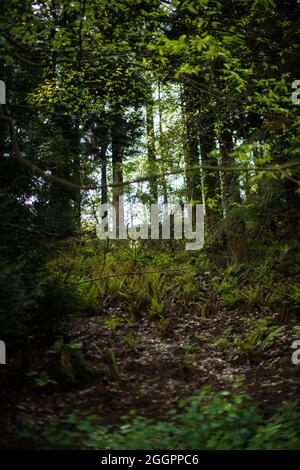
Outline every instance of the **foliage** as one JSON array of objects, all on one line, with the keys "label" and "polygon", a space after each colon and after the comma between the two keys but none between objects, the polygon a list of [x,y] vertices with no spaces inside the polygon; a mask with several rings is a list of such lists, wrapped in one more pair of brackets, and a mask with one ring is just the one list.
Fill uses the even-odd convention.
[{"label": "foliage", "polygon": [[41,281],[33,278],[33,275],[28,268],[26,261],[21,259],[14,263],[6,257],[1,256],[0,287],[0,294],[1,300],[0,311],[1,329],[2,335],[7,335],[11,337],[16,336],[23,336],[33,311],[35,310],[41,301],[42,291]]},{"label": "foliage", "polygon": [[134,412],[124,419],[124,424],[116,431],[99,424],[99,419],[95,416],[80,416],[72,415],[61,422],[49,423],[45,428],[40,430],[28,429],[23,431],[21,437],[38,441],[42,447],[48,449],[67,449],[74,448],[100,450],[106,449],[113,450],[161,449],[176,450],[205,450],[218,449],[222,450],[245,449],[298,449],[300,444],[299,411],[299,406],[295,403],[284,406],[268,419],[263,419],[247,395],[235,392],[222,391],[214,394],[210,391],[205,389],[186,401],[181,401],[179,409],[169,410],[167,419],[163,421],[158,421],[136,416]]},{"label": "foliage", "polygon": [[266,318],[255,321],[255,329],[241,337],[237,336],[235,339],[235,343],[238,349],[243,352],[247,353],[251,353],[256,350],[260,350],[263,351],[269,348],[276,339],[284,329],[284,326],[276,325],[270,325],[270,320]]},{"label": "foliage", "polygon": [[[6,105],[0,104],[0,298],[1,340],[9,341],[11,359],[7,368],[21,388],[30,385],[37,390],[75,387],[96,377],[115,382],[118,376],[118,364],[111,344],[116,338],[129,355],[138,354],[140,337],[136,330],[144,319],[152,326],[161,342],[194,328],[189,321],[195,312],[201,325],[224,321],[207,346],[221,348],[220,354],[237,354],[238,359],[247,359],[257,351],[265,354],[300,317],[299,238],[300,121],[297,104],[292,101],[292,83],[299,75],[299,0],[214,1],[202,0],[97,0],[67,1],[11,0],[0,4],[0,80],[7,85]],[[105,447],[164,446],[172,448],[279,448],[295,448],[299,440],[298,428],[288,407],[265,422],[244,394],[216,394],[213,398],[202,392],[164,421],[155,422],[141,417],[128,418],[118,432],[75,416],[65,422],[76,431],[54,427],[44,430],[44,439],[54,446]],[[184,249],[184,241],[175,239],[174,220],[170,221],[171,240],[99,240],[95,234],[99,204],[112,202],[118,211],[120,195],[125,197],[126,205],[155,202],[168,204],[203,203],[205,211],[205,244],[203,250],[192,252]],[[71,323],[88,323],[104,326],[106,346],[98,352],[104,361],[99,372],[86,363],[84,351],[70,339]],[[195,331],[178,349],[188,372],[203,349],[196,341],[204,331]],[[242,319],[238,328],[227,327],[230,317]],[[1,385],[10,382],[1,369]],[[180,322],[179,334],[174,326]]]},{"label": "foliage", "polygon": [[43,359],[38,366],[28,372],[29,383],[33,385],[36,388],[42,388],[53,389],[55,386],[63,388],[74,384],[87,382],[98,376],[104,376],[105,374],[104,370],[98,369],[88,364],[80,350],[82,346],[81,343],[66,343],[62,340],[57,340],[46,352]]}]

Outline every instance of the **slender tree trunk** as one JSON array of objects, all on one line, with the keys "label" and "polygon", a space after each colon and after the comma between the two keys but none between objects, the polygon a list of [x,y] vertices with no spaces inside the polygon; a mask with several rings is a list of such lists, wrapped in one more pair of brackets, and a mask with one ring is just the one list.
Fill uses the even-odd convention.
[{"label": "slender tree trunk", "polygon": [[108,201],[108,197],[107,178],[107,158],[106,154],[107,150],[107,146],[103,145],[101,148],[100,156],[101,162],[101,187],[102,185],[101,194],[101,203],[105,205]]},{"label": "slender tree trunk", "polygon": [[186,170],[187,192],[187,196],[188,202],[198,203],[202,203],[202,181],[200,168],[190,172],[190,168],[200,164],[198,129],[194,114],[195,110],[195,105],[192,90],[184,86],[184,93],[183,97],[184,103],[184,109],[186,133],[185,146],[185,160]]},{"label": "slender tree trunk", "polygon": [[[53,161],[49,163],[49,167],[54,175],[58,176],[68,181],[71,181],[77,184],[81,184],[80,140],[79,117],[73,118],[70,116],[66,116],[61,113],[56,117],[55,122],[61,130],[61,155],[54,156]],[[49,188],[50,193],[49,200],[51,211],[55,216],[56,220],[55,224],[58,231],[62,230],[63,233],[69,233],[75,230],[79,230],[81,222],[81,191],[76,191],[71,194],[53,185]]]},{"label": "slender tree trunk", "polygon": [[[221,185],[220,178],[220,174],[218,170],[208,171],[210,170],[202,170],[205,201],[206,215],[207,223],[208,227],[212,227],[221,219],[222,215],[220,204]],[[201,121],[200,133],[201,165],[212,165],[218,167],[218,162],[217,157],[210,154],[216,148],[214,124],[213,118],[206,113]]]},{"label": "slender tree trunk", "polygon": [[[161,97],[161,86],[159,82],[158,85],[158,111],[159,117],[158,115],[159,121],[159,141],[158,139],[159,144],[160,160],[163,161],[164,157],[164,143],[163,124],[162,126],[163,120],[163,113]],[[163,196],[164,203],[167,204],[168,202],[168,190],[166,177],[163,175],[161,179],[162,188]],[[164,172],[164,167],[163,170]]]},{"label": "slender tree trunk", "polygon": [[[223,197],[225,218],[227,218],[230,222],[227,226],[226,232],[227,236],[227,242],[228,252],[233,262],[239,262],[245,257],[247,252],[246,229],[245,222],[238,216],[232,216],[232,211],[236,206],[241,204],[239,176],[239,172],[233,172],[225,171],[222,176],[223,178]],[[234,162],[230,154],[234,149],[232,133],[229,122],[223,122],[220,132],[220,151],[223,166],[234,166]]]},{"label": "slender tree trunk", "polygon": [[[79,117],[77,116],[75,117],[74,132],[74,136],[71,140],[72,165],[73,180],[77,184],[81,185],[81,172],[80,149],[80,136],[79,121]],[[81,226],[81,191],[76,191],[73,198],[74,204],[74,218],[76,229],[79,230]]]},{"label": "slender tree trunk", "polygon": [[112,143],[112,158],[113,180],[113,184],[118,185],[113,187],[113,203],[115,208],[116,214],[117,236],[119,232],[119,228],[120,218],[120,210],[119,199],[123,192],[123,188],[121,185],[123,181],[122,156],[122,120],[120,114],[115,113],[111,131]]},{"label": "slender tree trunk", "polygon": [[[155,144],[154,120],[153,109],[153,103],[148,103],[146,107],[146,119],[147,141],[147,146],[148,162],[149,174],[155,174],[157,171],[156,159]],[[155,179],[150,179],[150,203],[157,203],[158,197],[158,193],[157,180]]]},{"label": "slender tree trunk", "polygon": [[[194,205],[203,203],[203,198],[202,177],[199,165],[200,165],[200,160],[199,131],[197,123],[195,119],[195,102],[192,90],[185,86],[183,91],[185,127],[186,131],[184,148],[186,175],[186,186],[187,202]],[[195,207],[193,207],[192,223],[194,231],[196,226],[196,214]],[[192,167],[198,167],[196,170],[191,170]]]}]

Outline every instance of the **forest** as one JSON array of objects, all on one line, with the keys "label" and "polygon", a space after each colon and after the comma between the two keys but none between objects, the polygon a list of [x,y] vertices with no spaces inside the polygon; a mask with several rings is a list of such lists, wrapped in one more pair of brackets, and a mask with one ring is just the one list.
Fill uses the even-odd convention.
[{"label": "forest", "polygon": [[300,450],[300,131],[300,1],[290,0],[0,0],[0,449],[5,450]]}]

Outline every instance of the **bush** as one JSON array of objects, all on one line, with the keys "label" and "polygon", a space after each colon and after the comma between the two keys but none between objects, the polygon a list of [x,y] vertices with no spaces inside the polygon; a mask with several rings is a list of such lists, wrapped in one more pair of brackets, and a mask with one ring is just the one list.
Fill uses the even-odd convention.
[{"label": "bush", "polygon": [[15,337],[24,334],[25,325],[30,317],[30,312],[37,307],[41,296],[41,289],[40,284],[27,273],[25,264],[20,261],[13,264],[1,257],[0,286],[0,296],[1,300],[0,309],[1,333],[4,336]]},{"label": "bush", "polygon": [[21,436],[39,444],[45,449],[69,449],[73,448],[101,450],[149,450],[162,449],[175,450],[268,449],[298,449],[300,445],[300,416],[299,405],[291,403],[283,407],[272,417],[265,421],[247,395],[228,391],[219,392],[212,396],[211,391],[205,388],[186,402],[182,401],[178,409],[173,409],[169,412],[166,420],[156,421],[142,417],[138,417],[133,413],[124,420],[124,424],[117,430],[111,431],[108,427],[99,425],[99,418],[92,416],[72,415],[59,422],[51,423],[42,429],[33,427],[22,432]]}]

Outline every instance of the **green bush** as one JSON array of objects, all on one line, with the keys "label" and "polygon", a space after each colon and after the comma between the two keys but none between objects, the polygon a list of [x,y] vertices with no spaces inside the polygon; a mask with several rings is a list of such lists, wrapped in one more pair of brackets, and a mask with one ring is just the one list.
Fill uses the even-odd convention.
[{"label": "green bush", "polygon": [[107,426],[99,425],[99,418],[92,416],[72,415],[60,422],[56,421],[41,429],[32,424],[32,428],[22,432],[21,437],[37,442],[45,449],[69,449],[73,448],[101,450],[125,450],[139,449],[144,450],[167,449],[171,450],[252,449],[300,449],[300,416],[299,405],[291,403],[283,407],[273,416],[265,421],[247,395],[234,392],[224,391],[212,395],[211,390],[205,388],[187,401],[181,401],[179,408],[170,410],[165,420],[156,421],[142,417],[136,416],[134,412],[124,420],[124,424],[116,430],[110,430]]},{"label": "green bush", "polygon": [[0,309],[1,334],[5,336],[8,335],[14,337],[24,334],[26,324],[30,318],[30,314],[38,305],[42,294],[40,285],[38,281],[30,276],[26,271],[26,264],[20,261],[13,263],[1,258],[0,261],[1,265],[0,276],[0,296],[1,300]]}]

